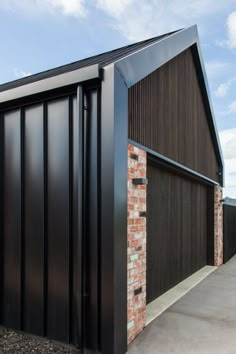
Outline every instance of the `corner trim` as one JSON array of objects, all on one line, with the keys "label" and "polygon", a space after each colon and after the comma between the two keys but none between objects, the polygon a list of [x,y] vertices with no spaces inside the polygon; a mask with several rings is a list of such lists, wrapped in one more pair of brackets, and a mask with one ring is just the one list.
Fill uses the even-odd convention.
[{"label": "corner trim", "polygon": [[102,354],[124,354],[127,350],[127,163],[128,119],[128,90],[120,74],[114,65],[109,65],[104,70],[104,79],[102,82],[101,115],[101,131],[100,135],[101,153],[101,244],[101,350]]}]

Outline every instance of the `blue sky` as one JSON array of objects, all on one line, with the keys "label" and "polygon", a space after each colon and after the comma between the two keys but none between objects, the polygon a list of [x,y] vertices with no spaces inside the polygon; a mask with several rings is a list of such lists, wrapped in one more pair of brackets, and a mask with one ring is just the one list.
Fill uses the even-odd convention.
[{"label": "blue sky", "polygon": [[31,74],[68,63],[101,52],[177,29],[197,24],[217,123],[225,161],[226,177],[225,195],[236,197],[236,0],[226,0],[222,1],[206,0],[107,0],[0,0],[0,41],[1,45],[0,66],[0,84],[9,81]]}]

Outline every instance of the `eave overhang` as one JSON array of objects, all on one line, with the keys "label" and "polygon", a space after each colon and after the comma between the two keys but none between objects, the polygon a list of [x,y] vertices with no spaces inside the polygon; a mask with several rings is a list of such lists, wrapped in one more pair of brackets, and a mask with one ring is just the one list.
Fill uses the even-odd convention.
[{"label": "eave overhang", "polygon": [[6,102],[23,98],[29,96],[52,90],[83,82],[96,79],[101,79],[102,75],[102,72],[98,64],[93,65],[68,72],[27,84],[7,90],[0,92],[0,104]]}]

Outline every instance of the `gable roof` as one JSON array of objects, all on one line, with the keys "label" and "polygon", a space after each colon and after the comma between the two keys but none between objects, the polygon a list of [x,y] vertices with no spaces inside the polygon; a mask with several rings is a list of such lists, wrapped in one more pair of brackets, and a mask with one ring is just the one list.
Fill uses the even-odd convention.
[{"label": "gable roof", "polygon": [[0,85],[0,104],[6,102],[39,93],[93,79],[102,79],[102,71],[106,70],[106,67],[113,63],[115,68],[120,74],[126,86],[130,87],[169,61],[188,48],[191,48],[204,103],[208,119],[211,135],[219,166],[221,175],[220,174],[221,185],[224,184],[223,168],[224,169],[223,157],[220,144],[209,87],[199,41],[197,26],[193,26],[188,28],[169,33],[136,43],[85,59],[66,65],[24,78]]},{"label": "gable roof", "polygon": [[97,64],[101,68],[127,56],[128,55],[133,53],[172,34],[178,32],[172,32],[158,36],[116,49],[90,57],[55,68],[35,74],[19,79],[6,83],[0,85],[0,92],[14,88],[48,78],[61,74],[73,71],[79,69],[91,66]]}]

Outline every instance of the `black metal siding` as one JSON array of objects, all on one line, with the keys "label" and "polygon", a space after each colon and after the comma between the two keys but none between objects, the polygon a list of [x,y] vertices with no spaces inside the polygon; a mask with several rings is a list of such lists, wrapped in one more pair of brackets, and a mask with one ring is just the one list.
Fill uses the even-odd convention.
[{"label": "black metal siding", "polygon": [[85,133],[84,131],[85,145],[86,146],[84,163],[85,161],[86,187],[84,191],[85,207],[85,221],[86,247],[87,251],[85,259],[86,278],[85,281],[85,292],[91,295],[86,298],[86,319],[84,331],[85,335],[85,347],[95,350],[98,348],[99,344],[98,302],[100,287],[98,275],[100,261],[98,257],[99,228],[98,211],[98,190],[99,186],[98,165],[98,153],[99,149],[97,135],[97,131],[99,125],[97,111],[98,113],[98,94],[97,90],[92,90],[86,97],[86,104],[89,110],[85,116],[84,123]]},{"label": "black metal siding", "polygon": [[3,156],[2,169],[3,193],[1,213],[2,227],[1,241],[3,255],[1,285],[1,324],[9,327],[39,335],[44,335],[68,343],[81,344],[81,335],[78,330],[81,313],[77,313],[81,307],[80,298],[81,286],[80,282],[82,268],[80,263],[79,256],[78,213],[78,177],[81,172],[78,168],[78,158],[79,150],[78,137],[79,133],[77,107],[77,99],[75,95],[57,99],[53,99],[36,104],[30,104],[13,111],[3,112],[1,116],[1,126],[2,132],[1,149]]},{"label": "black metal siding", "polygon": [[4,117],[4,140],[3,144],[4,156],[3,170],[4,190],[4,219],[3,264],[3,286],[2,321],[5,326],[16,328],[21,328],[21,322],[21,255],[22,247],[21,228],[22,222],[21,187],[22,183],[21,178],[21,114],[20,110],[7,113]]},{"label": "black metal siding", "polygon": [[48,105],[48,164],[48,324],[48,336],[68,342],[69,338],[69,276],[70,218],[70,204],[69,183],[69,102],[67,98],[51,102]]},{"label": "black metal siding", "polygon": [[25,245],[24,258],[24,272],[25,276],[24,283],[24,327],[25,331],[34,333],[42,336],[44,332],[44,321],[43,317],[44,307],[44,220],[44,150],[43,137],[44,133],[43,116],[43,103],[37,106],[25,108],[25,118],[24,127],[25,125],[24,138],[25,145],[24,152],[24,191],[25,195],[24,214],[25,234],[24,241]]}]

